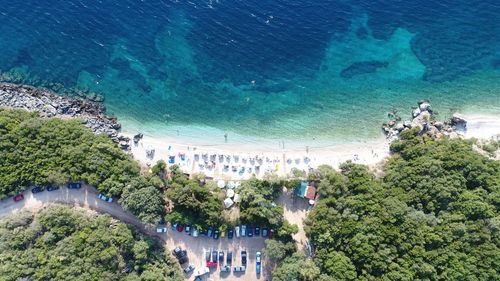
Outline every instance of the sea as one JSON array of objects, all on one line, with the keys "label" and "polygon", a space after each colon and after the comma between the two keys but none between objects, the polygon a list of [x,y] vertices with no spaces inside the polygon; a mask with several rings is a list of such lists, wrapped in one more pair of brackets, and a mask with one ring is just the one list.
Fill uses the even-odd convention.
[{"label": "sea", "polygon": [[118,117],[126,133],[139,133],[193,145],[246,145],[276,149],[326,146],[354,142],[366,142],[383,137],[380,126],[392,111],[406,120],[418,100],[430,100],[438,118],[446,118],[455,112],[489,114],[500,114],[500,1],[496,0],[357,0],[43,0],[0,0],[0,81],[20,83],[51,88],[58,92],[73,93],[102,97],[110,115]]}]

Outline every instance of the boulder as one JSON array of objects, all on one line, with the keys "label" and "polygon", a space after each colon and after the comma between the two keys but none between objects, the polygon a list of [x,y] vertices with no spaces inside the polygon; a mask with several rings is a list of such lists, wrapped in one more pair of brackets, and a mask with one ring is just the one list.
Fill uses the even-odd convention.
[{"label": "boulder", "polygon": [[443,122],[438,122],[440,121],[436,122],[435,121],[434,126],[439,130],[443,129],[444,125]]},{"label": "boulder", "polygon": [[412,112],[412,117],[415,118],[420,115],[421,111],[420,108],[415,108]]},{"label": "boulder", "polygon": [[423,104],[422,102],[419,106],[420,111],[430,111],[431,107],[431,105],[429,103],[425,102]]},{"label": "boulder", "polygon": [[452,115],[451,124],[454,125],[465,125],[467,122],[463,116],[457,113],[456,113]]}]

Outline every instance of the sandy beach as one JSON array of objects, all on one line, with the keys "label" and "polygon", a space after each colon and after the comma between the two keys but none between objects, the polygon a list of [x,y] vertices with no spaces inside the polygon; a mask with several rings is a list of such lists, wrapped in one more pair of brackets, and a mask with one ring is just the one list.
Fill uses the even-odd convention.
[{"label": "sandy beach", "polygon": [[[202,172],[208,177],[218,180],[239,181],[253,176],[261,177],[268,173],[275,173],[281,176],[289,174],[295,169],[306,172],[323,164],[338,168],[341,163],[350,160],[356,163],[373,166],[379,163],[389,156],[389,141],[382,137],[369,142],[358,142],[335,145],[326,147],[297,150],[269,150],[248,146],[221,145],[217,146],[191,146],[180,143],[180,140],[153,137],[146,135],[137,144],[131,142],[131,152],[134,158],[145,165],[152,166],[159,160],[163,160],[170,165],[177,164],[187,173],[195,173]],[[464,134],[466,138],[492,139],[500,136],[500,116],[490,115],[466,114],[467,130]],[[133,139],[133,135],[128,132],[127,136]]]}]

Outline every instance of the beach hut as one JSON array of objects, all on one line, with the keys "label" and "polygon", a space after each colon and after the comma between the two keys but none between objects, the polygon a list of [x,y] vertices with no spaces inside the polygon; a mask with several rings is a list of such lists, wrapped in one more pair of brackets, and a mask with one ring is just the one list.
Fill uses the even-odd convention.
[{"label": "beach hut", "polygon": [[300,182],[294,191],[294,195],[299,197],[302,198],[313,200],[316,198],[317,191],[315,187],[313,185],[306,181],[301,181],[303,182]]}]

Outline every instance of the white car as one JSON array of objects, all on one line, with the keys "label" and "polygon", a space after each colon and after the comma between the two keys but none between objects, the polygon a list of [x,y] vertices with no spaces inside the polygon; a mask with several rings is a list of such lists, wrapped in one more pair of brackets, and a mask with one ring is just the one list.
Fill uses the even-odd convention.
[{"label": "white car", "polygon": [[237,226],[235,228],[235,234],[238,239],[240,236],[240,228],[241,227]]},{"label": "white car", "polygon": [[256,262],[259,263],[261,262],[261,252],[256,252]]},{"label": "white car", "polygon": [[194,271],[194,276],[201,276],[210,272],[210,271],[209,267],[205,267],[207,266],[200,268],[199,268]]},{"label": "white car", "polygon": [[102,194],[99,194],[98,197],[99,198],[107,202],[112,202],[113,200],[113,198],[112,197],[108,197]]},{"label": "white car", "polygon": [[246,236],[246,225],[242,225],[241,228],[241,236],[244,237]]},{"label": "white car", "polygon": [[199,232],[195,226],[192,227],[192,231],[191,233],[193,237],[197,237],[199,236]]},{"label": "white car", "polygon": [[167,232],[167,228],[163,227],[158,227],[156,230],[157,233],[166,233]]}]

